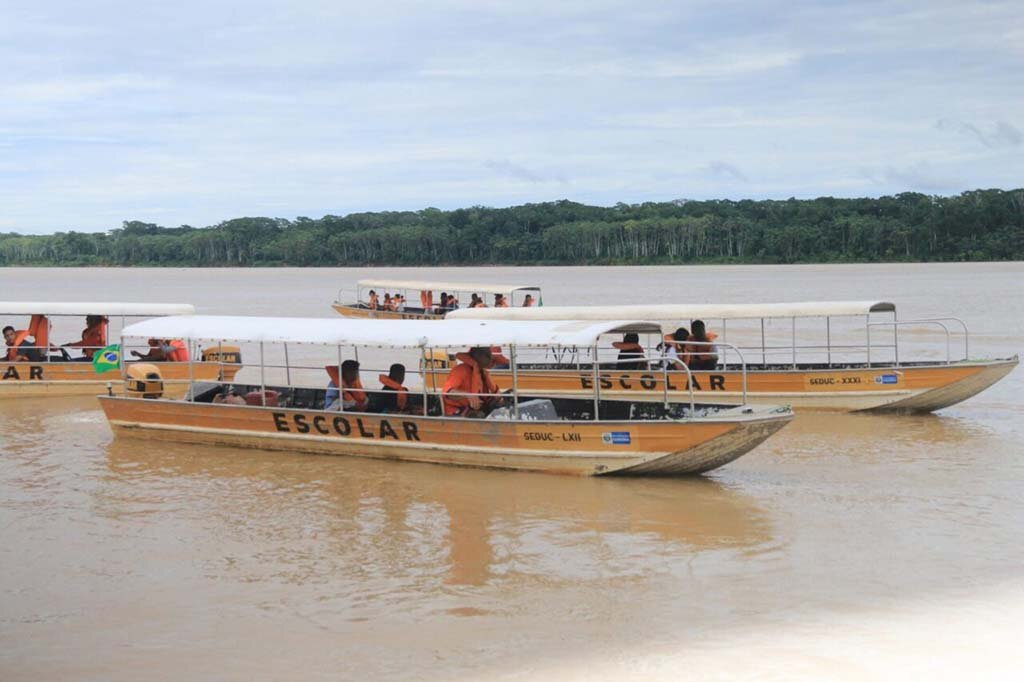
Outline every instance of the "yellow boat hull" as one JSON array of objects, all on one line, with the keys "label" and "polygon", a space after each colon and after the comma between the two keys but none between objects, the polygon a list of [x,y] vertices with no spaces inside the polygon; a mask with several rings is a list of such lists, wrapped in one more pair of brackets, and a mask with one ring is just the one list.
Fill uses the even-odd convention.
[{"label": "yellow boat hull", "polygon": [[[116,370],[100,374],[96,373],[90,362],[0,362],[0,398],[55,397],[96,395],[106,392],[108,384],[114,392],[119,394],[123,392],[122,374]],[[160,370],[163,378],[165,394],[171,397],[182,397],[188,391],[190,376],[197,381],[232,381],[242,365],[210,362],[153,362]]]},{"label": "yellow boat hull", "polygon": [[[1019,364],[1015,357],[1005,360],[912,366],[841,369],[750,370],[747,374],[747,401],[759,404],[788,404],[800,409],[860,411],[928,412],[944,408],[970,398],[1000,380]],[[557,397],[586,397],[593,394],[595,377],[592,370],[557,370],[519,369],[518,387],[521,394]],[[665,399],[666,375],[660,371],[626,371],[601,369],[599,380],[601,398],[659,402]],[[698,403],[736,404],[742,401],[742,371],[694,371],[694,398]],[[668,398],[671,402],[689,402],[686,372],[669,372],[667,376]],[[512,387],[511,371],[492,369],[491,376],[503,390]]]},{"label": "yellow boat hull", "polygon": [[385,415],[201,403],[100,396],[100,402],[116,436],[351,456],[466,466],[583,475],[625,474],[668,475],[701,473],[722,466],[750,451],[792,419],[792,412],[775,408],[751,412],[731,411],[726,417],[679,421],[574,422],[566,421],[505,421],[405,415]]}]

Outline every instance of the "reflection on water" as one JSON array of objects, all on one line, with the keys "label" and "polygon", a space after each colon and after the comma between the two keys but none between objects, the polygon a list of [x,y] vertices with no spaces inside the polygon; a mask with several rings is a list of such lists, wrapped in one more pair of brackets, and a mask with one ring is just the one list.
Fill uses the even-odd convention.
[{"label": "reflection on water", "polygon": [[[800,649],[806,631],[825,632],[855,616],[865,619],[852,641],[880,646],[876,632],[883,629],[897,652],[906,633],[890,623],[912,622],[926,640],[929,608],[963,603],[975,621],[948,624],[969,643],[1004,613],[1004,602],[978,596],[1000,587],[1021,592],[1024,518],[1024,372],[1020,368],[987,392],[939,414],[916,417],[804,414],[752,453],[700,480],[583,479],[130,440],[113,442],[102,414],[90,398],[0,402],[0,680],[13,679],[340,679],[480,679],[484,672],[550,679],[553,668],[585,676],[604,655],[627,661],[668,651],[700,651],[727,671],[744,650],[818,657],[821,651]],[[621,302],[623,280],[647,291],[708,292],[704,300],[798,300],[814,289],[838,298],[896,298],[909,317],[961,313],[979,334],[971,355],[1010,356],[1024,345],[1024,298],[992,302],[978,291],[1011,290],[1024,274],[1019,264],[960,266],[722,268],[387,270],[372,273],[382,277],[527,280],[545,285],[545,303]],[[326,315],[337,287],[370,271],[110,271],[74,271],[79,299],[106,299],[145,276],[155,301],[193,300],[207,313]],[[10,298],[65,298],[61,272],[24,270],[0,275]]]},{"label": "reflection on water", "polygon": [[405,582],[408,589],[425,590],[424,583],[463,585],[542,578],[548,584],[648,574],[689,553],[755,546],[768,540],[770,524],[750,498],[730,487],[707,479],[647,481],[573,478],[334,458],[241,451],[228,448],[150,443],[125,439],[112,442],[106,448],[109,471],[97,493],[99,510],[115,519],[187,506],[196,523],[211,523],[213,533],[222,528],[251,544],[276,552],[274,574],[265,573],[268,556],[237,557],[222,567],[243,579],[309,580],[315,574],[361,576],[368,580],[386,573],[388,591]]}]

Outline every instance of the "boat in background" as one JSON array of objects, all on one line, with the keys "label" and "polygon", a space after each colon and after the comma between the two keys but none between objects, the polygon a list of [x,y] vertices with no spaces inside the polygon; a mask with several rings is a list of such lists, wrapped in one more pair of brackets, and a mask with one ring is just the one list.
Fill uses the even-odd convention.
[{"label": "boat in background", "polygon": [[[996,383],[1016,367],[1020,358],[971,359],[968,326],[959,318],[898,319],[895,304],[883,301],[839,301],[749,304],[657,304],[456,310],[447,319],[527,321],[580,320],[598,321],[630,316],[667,322],[659,333],[647,339],[645,351],[649,369],[626,370],[616,367],[608,349],[583,349],[520,364],[518,380],[523,389],[550,396],[584,395],[590,390],[596,362],[605,396],[660,402],[666,390],[673,400],[685,399],[690,386],[698,391],[701,402],[728,403],[744,397],[755,403],[790,404],[798,408],[849,411],[931,412],[964,401]],[[693,385],[685,372],[659,369],[669,333],[679,325],[689,327],[694,320],[717,323],[717,338],[701,345],[704,353],[718,354],[715,369],[692,370]],[[910,342],[915,351],[939,356],[932,359],[907,360],[907,334],[914,331]],[[940,346],[919,334],[925,327],[939,332]],[[497,383],[508,386],[508,373],[494,372]],[[962,356],[953,357],[954,338],[963,349]],[[702,352],[691,341],[690,352]],[[445,358],[433,358],[434,362],[444,366]]]},{"label": "boat in background", "polygon": [[[344,289],[340,290],[332,308],[344,317],[380,319],[442,319],[452,310],[462,307],[468,307],[472,294],[487,294],[504,296],[509,306],[540,305],[540,287],[535,285],[455,282],[419,280],[364,279],[357,282],[355,296],[345,301]],[[403,297],[415,293],[414,304],[403,304],[392,309],[383,307],[384,293],[401,293]],[[439,299],[443,293],[457,298],[455,305],[446,305]],[[371,298],[371,293],[376,293],[378,299],[375,303]]]},{"label": "boat in background", "polygon": [[[259,383],[195,382],[184,400],[173,400],[160,393],[160,369],[149,367],[128,396],[100,396],[101,405],[117,437],[128,437],[494,468],[588,475],[621,474],[667,475],[700,473],[722,466],[750,451],[793,419],[790,408],[743,405],[728,406],[608,399],[596,382],[588,395],[545,400],[523,390],[516,380],[516,355],[528,349],[558,350],[597,343],[605,334],[657,333],[658,325],[639,321],[563,322],[341,320],[337,319],[192,316],[154,319],[131,325],[122,332],[126,338],[183,338],[194,344],[206,340],[259,344]],[[392,354],[414,352],[428,368],[408,372],[421,378],[419,387],[409,387],[406,406],[398,410],[376,407],[370,399],[357,409],[341,409],[345,401],[330,401],[326,388],[290,382],[302,372],[327,370],[334,380],[346,360],[357,358],[360,349]],[[449,414],[444,401],[453,397],[499,398],[491,393],[444,392],[427,358],[440,351],[497,346],[509,349],[512,383],[501,405],[479,419]],[[287,344],[323,347],[319,366],[290,363]],[[284,366],[264,361],[271,347],[283,346]],[[341,391],[375,395],[389,392],[343,384]],[[268,382],[267,369],[286,372],[287,384]]]},{"label": "boat in background", "polygon": [[[126,370],[136,364],[153,361],[125,361],[132,349],[149,351],[149,344],[145,341],[133,347],[120,347],[114,366],[118,371],[98,372],[88,357],[108,346],[110,321],[115,321],[122,330],[131,319],[194,314],[194,306],[186,304],[104,302],[0,302],[0,319],[4,327],[15,327],[14,346],[36,359],[10,360],[11,343],[4,346],[4,355],[0,357],[0,398],[95,395],[106,390],[122,391]],[[190,379],[231,380],[241,367],[240,348],[220,345],[200,351],[201,361],[155,361],[165,379],[165,391],[170,395],[184,395]],[[72,358],[67,347],[52,346],[53,318],[84,318],[93,316],[102,317],[102,345],[90,346],[77,345],[71,350],[82,351],[84,357]],[[195,357],[197,348],[183,348],[188,358]],[[18,322],[26,317],[30,319],[26,326]]]}]

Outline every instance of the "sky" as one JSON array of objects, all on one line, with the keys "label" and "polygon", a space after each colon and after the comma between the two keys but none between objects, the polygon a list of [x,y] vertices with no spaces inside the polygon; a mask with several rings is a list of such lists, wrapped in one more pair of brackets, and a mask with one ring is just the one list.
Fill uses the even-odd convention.
[{"label": "sky", "polygon": [[822,196],[875,196],[911,191],[945,195],[978,188],[1024,187],[1024,5],[1011,2],[813,2],[537,0],[327,1],[172,2],[0,2],[0,232],[104,231],[130,220],[201,227],[239,216],[308,217],[364,211],[509,205],[563,199],[604,205],[678,199],[807,198]]}]

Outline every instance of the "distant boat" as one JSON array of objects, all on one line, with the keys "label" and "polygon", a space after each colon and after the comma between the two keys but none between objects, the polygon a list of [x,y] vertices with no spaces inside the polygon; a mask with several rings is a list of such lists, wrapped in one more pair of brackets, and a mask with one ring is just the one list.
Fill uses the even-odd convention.
[{"label": "distant boat", "polygon": [[[503,296],[508,307],[539,305],[541,288],[536,285],[456,282],[413,280],[365,279],[357,282],[355,295],[345,300],[344,289],[340,290],[332,308],[344,317],[379,319],[442,319],[454,309],[469,307],[473,295],[478,294]],[[385,295],[402,294],[403,303],[384,306]],[[443,292],[456,298],[455,305],[444,305],[439,298]],[[411,304],[403,300],[415,292],[416,297]],[[492,302],[484,301],[485,306]]]}]

